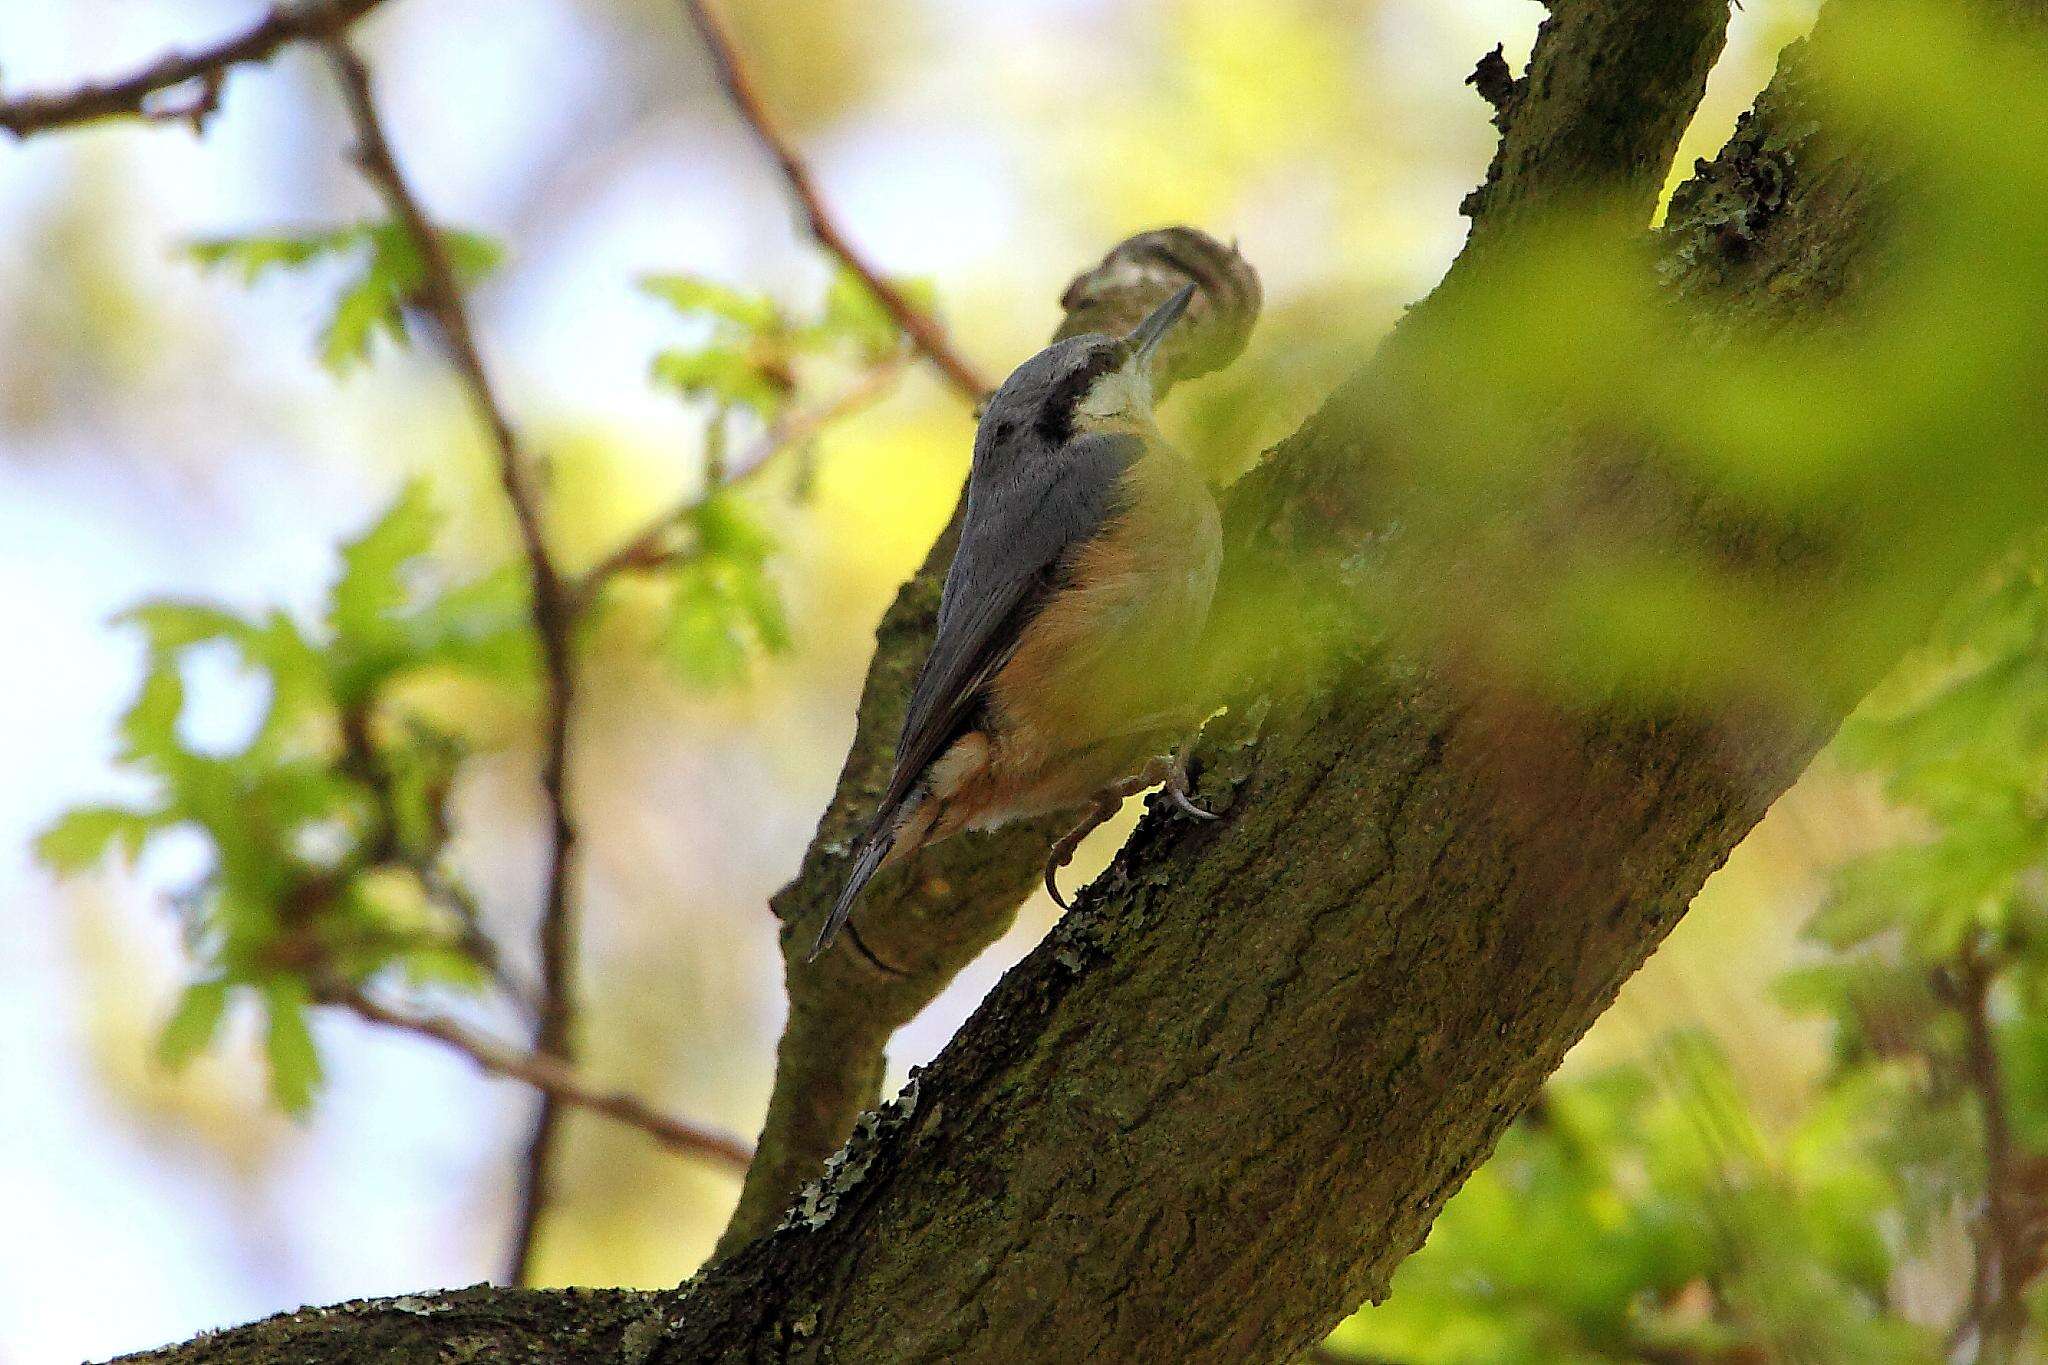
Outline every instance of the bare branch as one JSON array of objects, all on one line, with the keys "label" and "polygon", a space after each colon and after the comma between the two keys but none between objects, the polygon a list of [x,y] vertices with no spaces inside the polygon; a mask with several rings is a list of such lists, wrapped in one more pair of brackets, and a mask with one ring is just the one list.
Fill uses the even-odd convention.
[{"label": "bare branch", "polygon": [[719,82],[755,137],[775,161],[816,240],[859,277],[899,327],[970,404],[978,404],[992,387],[954,348],[938,321],[919,308],[859,252],[824,202],[808,166],[770,114],[724,23],[713,11],[709,0],[683,0],[684,11],[706,46]]},{"label": "bare branch", "polygon": [[[278,3],[262,18],[236,35],[197,52],[168,54],[124,77],[82,85],[70,90],[0,101],[0,127],[19,139],[43,131],[118,116],[138,116],[166,121],[190,120],[197,126],[215,110],[226,73],[235,66],[262,62],[292,42],[337,37],[383,0],[314,0],[310,3]],[[197,81],[201,87],[197,100],[174,109],[151,109],[153,97]]]},{"label": "bare branch", "polygon": [[[541,781],[550,821],[544,899],[538,930],[541,995],[534,1041],[535,1052],[567,1062],[573,1061],[576,930],[571,882],[578,836],[568,808],[567,781],[574,681],[571,645],[575,603],[546,546],[539,498],[529,466],[481,357],[445,246],[399,168],[375,106],[368,69],[340,37],[330,37],[326,42],[356,132],[358,164],[412,240],[423,264],[421,303],[442,332],[472,402],[491,437],[501,484],[512,512],[530,575],[533,622],[539,641],[545,679]],[[548,1199],[550,1167],[560,1114],[555,1091],[544,1091],[526,1156],[512,1265],[514,1282],[524,1282],[531,1258],[535,1227]]]},{"label": "bare branch", "polygon": [[551,1054],[520,1052],[448,1018],[410,1014],[382,1003],[354,987],[339,987],[327,993],[326,999],[373,1023],[433,1040],[463,1054],[487,1074],[522,1082],[569,1105],[586,1110],[645,1133],[673,1151],[710,1160],[736,1172],[743,1172],[753,1155],[744,1140],[660,1111],[632,1094],[592,1086]]},{"label": "bare branch", "polygon": [[834,398],[818,406],[784,415],[772,424],[752,450],[712,488],[688,498],[659,515],[584,573],[576,587],[577,599],[581,604],[610,578],[629,569],[658,566],[669,556],[664,544],[670,532],[711,494],[747,481],[781,453],[815,438],[824,428],[880,400],[894,386],[908,358],[899,354],[876,366]]},{"label": "bare branch", "polygon": [[2005,1077],[1992,1032],[1989,1001],[1993,973],[1978,943],[1964,948],[1947,996],[1964,1023],[1964,1079],[1979,1109],[1985,1160],[1984,1201],[1974,1239],[1974,1263],[1969,1313],[1963,1326],[1974,1326],[1980,1345],[1980,1360],[2006,1360],[2027,1321],[2023,1294],[2035,1256],[2025,1214],[2016,1203],[2020,1194],[2018,1154],[2010,1126]]}]

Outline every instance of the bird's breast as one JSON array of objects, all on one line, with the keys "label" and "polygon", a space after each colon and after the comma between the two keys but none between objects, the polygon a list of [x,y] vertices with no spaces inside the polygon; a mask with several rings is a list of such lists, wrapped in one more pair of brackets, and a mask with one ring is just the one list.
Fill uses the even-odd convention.
[{"label": "bird's breast", "polygon": [[1220,530],[1214,501],[1194,465],[1162,443],[1136,461],[1124,479],[1122,512],[1070,556],[1062,584],[1020,635],[1016,651],[990,685],[991,767],[1008,770],[1000,785],[1034,793],[1021,806],[1048,809],[1084,800],[1093,790],[1134,770],[1171,732],[1192,698],[1194,652],[1213,596],[1220,560]]}]

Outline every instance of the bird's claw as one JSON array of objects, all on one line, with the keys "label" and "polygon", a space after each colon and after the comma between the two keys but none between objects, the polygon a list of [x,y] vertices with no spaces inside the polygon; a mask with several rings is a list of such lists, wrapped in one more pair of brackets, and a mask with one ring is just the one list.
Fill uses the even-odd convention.
[{"label": "bird's claw", "polygon": [[1220,817],[1216,813],[1201,806],[1192,799],[1192,781],[1188,770],[1187,749],[1185,745],[1168,760],[1163,789],[1171,804],[1188,817],[1201,821],[1214,821]]},{"label": "bird's claw", "polygon": [[1052,900],[1063,910],[1072,908],[1057,884],[1057,872],[1069,864],[1079,844],[1101,821],[1092,817],[1055,842],[1049,853],[1044,870],[1044,885]]},{"label": "bird's claw", "polygon": [[1049,857],[1044,869],[1044,886],[1051,899],[1064,911],[1072,908],[1062,893],[1057,883],[1057,871],[1070,860],[1071,855],[1059,856],[1056,848],[1054,856]]},{"label": "bird's claw", "polygon": [[1183,814],[1200,821],[1213,821],[1219,818],[1217,814],[1199,805],[1192,799],[1190,779],[1184,762],[1176,761],[1169,770],[1163,789],[1170,803]]},{"label": "bird's claw", "polygon": [[1070,862],[1082,841],[1097,828],[1115,815],[1127,793],[1113,787],[1098,795],[1091,810],[1079,823],[1052,846],[1044,870],[1044,884],[1052,900],[1064,910],[1072,908],[1057,886],[1056,873]]}]

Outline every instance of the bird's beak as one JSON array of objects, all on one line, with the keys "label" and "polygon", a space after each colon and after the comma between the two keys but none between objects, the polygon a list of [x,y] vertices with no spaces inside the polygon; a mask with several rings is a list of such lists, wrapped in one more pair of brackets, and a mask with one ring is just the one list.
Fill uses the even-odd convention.
[{"label": "bird's beak", "polygon": [[1198,287],[1191,282],[1154,310],[1126,339],[1134,360],[1141,366],[1148,366],[1150,359],[1166,335],[1185,312]]}]

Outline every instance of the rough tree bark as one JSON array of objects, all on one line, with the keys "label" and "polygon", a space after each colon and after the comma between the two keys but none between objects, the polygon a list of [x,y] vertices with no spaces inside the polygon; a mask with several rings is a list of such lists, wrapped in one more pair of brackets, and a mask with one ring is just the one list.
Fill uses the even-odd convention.
[{"label": "rough tree bark", "polygon": [[[673,1292],[469,1290],[305,1311],[138,1358],[160,1362],[540,1360],[569,1362],[1106,1360],[1288,1361],[1386,1283],[1442,1205],[1682,912],[1701,883],[1805,764],[1838,715],[1775,726],[1732,715],[1552,708],[1537,715],[1489,706],[1448,669],[1393,668],[1364,645],[1285,687],[1266,680],[1238,692],[1201,751],[1202,798],[1225,817],[1212,826],[1150,815],[1111,869],[897,1101],[868,1116],[788,1218]],[[1556,0],[1525,79],[1483,78],[1503,125],[1503,149],[1472,207],[1479,223],[1590,188],[1647,206],[1721,44],[1722,0]],[[1661,240],[1669,275],[1712,308],[1816,316],[1852,287],[1873,250],[1879,187],[1851,141],[1824,132],[1794,51],[1727,148],[1692,181]],[[1379,413],[1370,376],[1352,384],[1227,499],[1232,578],[1251,582],[1275,565],[1342,578],[1372,543],[1375,452],[1400,438]],[[1035,846],[965,847],[872,924],[875,950],[967,954],[972,936],[947,939],[947,894],[1012,907],[1035,867]],[[848,783],[867,784],[916,635],[899,602],[868,699]],[[807,1142],[819,1142],[840,1107],[875,1085],[870,1071],[817,1105]],[[830,821],[799,886],[826,875],[840,827]],[[1826,23],[1855,23],[1855,0],[1834,0]],[[918,949],[920,920],[939,946]]]}]

